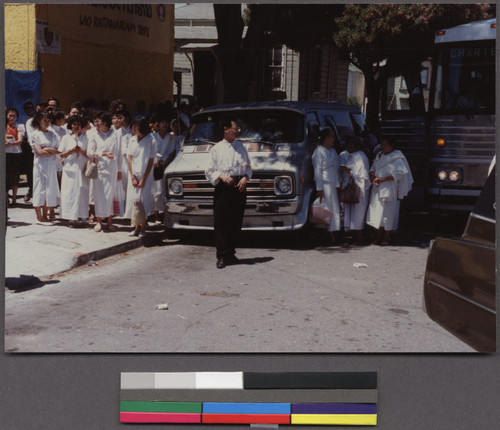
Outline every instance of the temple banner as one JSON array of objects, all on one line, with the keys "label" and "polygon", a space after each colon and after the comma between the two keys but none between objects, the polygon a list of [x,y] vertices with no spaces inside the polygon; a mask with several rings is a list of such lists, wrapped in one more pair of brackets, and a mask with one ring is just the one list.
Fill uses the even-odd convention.
[{"label": "temple banner", "polygon": [[99,44],[105,42],[109,45],[124,46],[141,50],[167,54],[172,48],[172,19],[173,9],[172,5],[158,4],[82,4],[74,5],[48,5],[48,29],[52,32],[58,33],[63,38]]}]

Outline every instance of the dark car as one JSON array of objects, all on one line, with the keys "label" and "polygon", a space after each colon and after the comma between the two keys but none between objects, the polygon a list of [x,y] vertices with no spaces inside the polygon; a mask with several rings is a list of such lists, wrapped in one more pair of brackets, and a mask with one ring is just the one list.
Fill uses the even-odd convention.
[{"label": "dark car", "polygon": [[495,235],[495,167],[493,167],[473,210],[469,216],[468,223],[461,238],[437,238],[431,245],[428,257],[424,285],[425,307],[429,317],[459,338],[480,352],[494,352],[496,348],[496,295],[495,274],[496,270]]}]

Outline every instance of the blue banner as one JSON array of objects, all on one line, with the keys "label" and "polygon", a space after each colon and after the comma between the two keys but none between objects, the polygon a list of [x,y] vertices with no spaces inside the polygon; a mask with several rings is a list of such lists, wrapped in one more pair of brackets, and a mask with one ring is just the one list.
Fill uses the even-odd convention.
[{"label": "blue banner", "polygon": [[5,93],[6,97],[5,104],[8,107],[15,107],[19,112],[20,116],[18,121],[24,123],[28,118],[23,109],[24,103],[29,101],[33,103],[34,107],[40,100],[41,94],[41,89],[42,75],[41,71],[22,71],[7,69],[5,72],[5,77],[6,89]]}]

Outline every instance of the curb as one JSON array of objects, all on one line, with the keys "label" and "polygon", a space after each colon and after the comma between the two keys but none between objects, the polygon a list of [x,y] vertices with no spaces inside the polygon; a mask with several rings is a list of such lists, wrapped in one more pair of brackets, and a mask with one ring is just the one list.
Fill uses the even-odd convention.
[{"label": "curb", "polygon": [[[108,257],[133,249],[135,249],[143,245],[143,238],[138,238],[133,240],[106,248],[86,253],[79,253],[74,257],[72,266],[67,270],[70,270],[86,264],[90,261],[95,260],[101,260]],[[53,274],[52,276],[57,274]]]}]

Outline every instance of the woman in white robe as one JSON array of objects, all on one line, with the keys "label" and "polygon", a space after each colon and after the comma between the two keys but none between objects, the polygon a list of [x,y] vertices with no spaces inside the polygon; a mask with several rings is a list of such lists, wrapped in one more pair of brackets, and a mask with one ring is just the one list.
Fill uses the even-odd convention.
[{"label": "woman in white robe", "polygon": [[[159,128],[158,132],[153,132],[153,134],[155,145],[155,154],[156,156],[154,168],[158,166],[164,171],[173,160],[180,149],[179,139],[177,135],[178,128],[177,125],[177,120],[175,119],[169,124],[167,118],[161,118],[158,123],[159,124]],[[152,188],[155,219],[156,222],[160,222],[159,217],[159,212],[164,210],[164,198],[166,195],[166,185],[164,179],[162,178],[157,180],[154,180]],[[173,131],[169,133],[169,128]]]},{"label": "woman in white robe", "polygon": [[153,201],[152,190],[153,176],[152,172],[155,155],[155,146],[149,125],[149,121],[144,117],[138,117],[132,120],[131,128],[133,136],[129,142],[127,155],[129,171],[129,181],[127,191],[125,215],[126,218],[131,218],[133,205],[140,201],[142,202],[146,216],[145,222],[135,226],[134,231],[130,234],[134,236],[144,237],[147,221],[147,217],[153,213]]},{"label": "woman in white robe", "polygon": [[341,163],[340,171],[343,177],[341,189],[345,189],[352,177],[354,183],[360,187],[360,199],[359,203],[343,203],[344,215],[344,227],[345,231],[351,231],[353,235],[355,243],[360,244],[362,241],[362,232],[365,226],[365,220],[367,208],[369,201],[369,191],[371,183],[369,176],[369,162],[365,153],[361,150],[362,140],[358,135],[350,138],[347,144],[347,152]]},{"label": "woman in white robe", "polygon": [[33,118],[32,125],[35,129],[30,142],[34,152],[33,175],[33,198],[32,203],[36,213],[37,221],[37,225],[53,225],[53,222],[48,219],[48,212],[57,206],[60,193],[57,176],[57,159],[59,140],[55,133],[48,129],[51,123],[49,115],[46,111],[38,111]]},{"label": "woman in white robe", "polygon": [[325,129],[320,132],[320,144],[315,150],[312,157],[317,196],[320,200],[324,199],[330,211],[333,215],[331,223],[327,227],[332,242],[335,242],[335,232],[340,230],[340,211],[338,195],[338,188],[340,187],[339,172],[339,157],[334,147],[335,139],[333,132],[329,129]]},{"label": "woman in white robe", "polygon": [[63,168],[61,186],[61,194],[60,217],[69,221],[69,228],[74,227],[77,220],[81,219],[83,223],[87,219],[89,210],[89,180],[85,177],[84,172],[88,161],[87,154],[88,141],[86,134],[82,133],[82,126],[86,126],[86,120],[80,116],[75,115],[70,117],[69,116],[67,129],[71,130],[71,134],[67,134],[63,137],[59,146],[60,157],[63,161]]},{"label": "woman in white robe", "polygon": [[112,218],[114,214],[113,205],[113,201],[116,194],[117,181],[121,181],[121,144],[115,131],[111,127],[111,115],[107,112],[99,112],[94,118],[94,124],[96,128],[96,132],[92,133],[90,137],[87,151],[89,158],[93,155],[97,155],[98,174],[96,179],[92,179],[92,186],[94,209],[97,222],[94,228],[95,232],[100,232],[103,227],[102,225],[103,219],[107,219],[107,226],[109,231],[113,232],[118,229],[112,223]]},{"label": "woman in white robe", "polygon": [[413,178],[407,160],[401,151],[395,149],[395,144],[391,139],[383,138],[381,142],[381,151],[376,157],[370,171],[370,178],[373,184],[371,194],[370,202],[367,215],[367,224],[377,229],[377,236],[374,244],[378,244],[384,246],[388,245],[390,232],[398,228],[400,202],[408,193],[411,189]]}]

